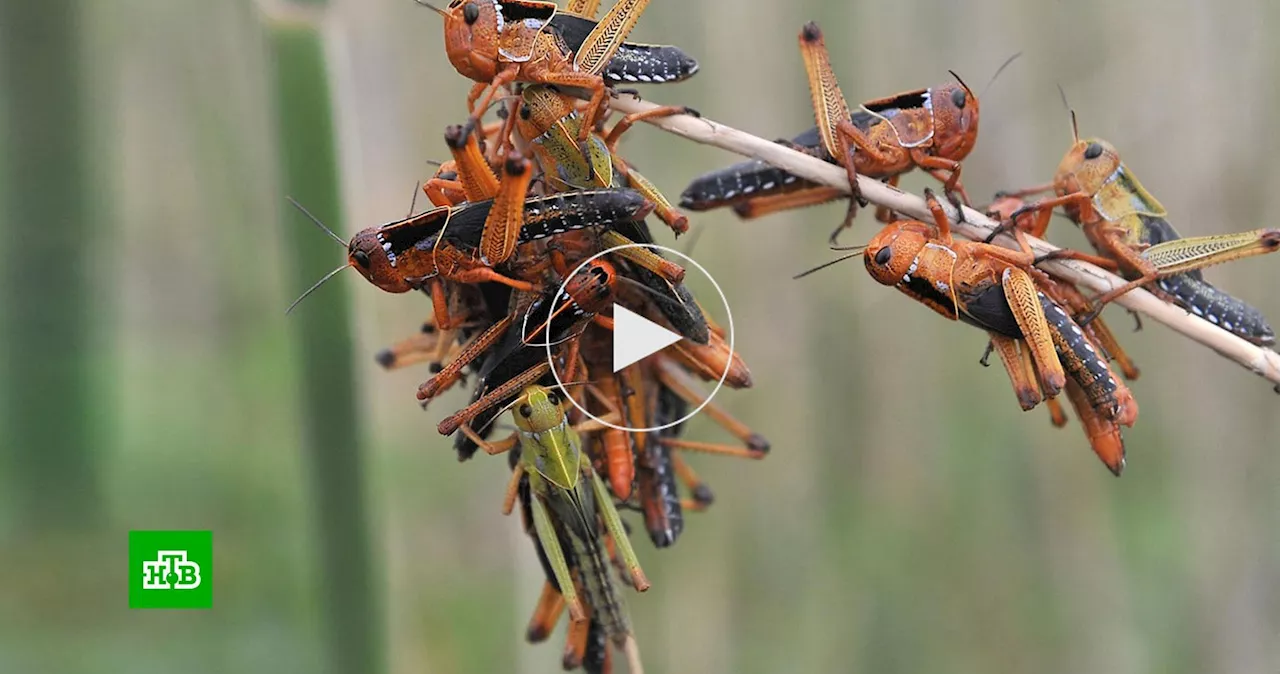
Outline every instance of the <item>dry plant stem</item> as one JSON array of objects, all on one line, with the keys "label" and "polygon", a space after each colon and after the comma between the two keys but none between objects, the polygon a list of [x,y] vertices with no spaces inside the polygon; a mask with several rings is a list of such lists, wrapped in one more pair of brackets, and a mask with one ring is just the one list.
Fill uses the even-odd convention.
[{"label": "dry plant stem", "polygon": [[[782,145],[707,119],[681,115],[643,120],[678,136],[767,162],[813,182],[850,192],[847,174],[843,168],[793,150]],[[1141,289],[1134,289],[1115,301],[1128,309],[1139,312],[1208,347],[1270,381],[1280,385],[1280,353],[1250,343]],[[859,175],[862,196],[869,202],[926,222],[932,221],[924,199]],[[1054,276],[1100,293],[1122,285],[1124,280],[1095,266],[1075,261],[1057,260],[1044,262],[1040,267]],[[964,223],[959,223],[955,209],[944,201],[941,205],[954,222],[953,231],[972,240],[983,240],[998,224],[978,211],[964,207]],[[610,108],[624,114],[641,112],[661,106],[621,93],[611,101]],[[1058,249],[1039,239],[1027,237],[1038,256]],[[998,240],[1010,246],[1013,238],[1002,235]]]}]

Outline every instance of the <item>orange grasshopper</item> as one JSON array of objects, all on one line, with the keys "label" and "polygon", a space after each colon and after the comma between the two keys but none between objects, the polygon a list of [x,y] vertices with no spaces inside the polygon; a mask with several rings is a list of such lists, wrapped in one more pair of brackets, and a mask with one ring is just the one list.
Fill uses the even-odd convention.
[{"label": "orange grasshopper", "polygon": [[[348,261],[306,292],[310,293],[339,270],[352,266],[368,281],[386,292],[401,293],[429,286],[438,287],[445,281],[464,283],[495,282],[526,293],[535,290],[534,283],[505,276],[488,264],[481,251],[485,233],[493,230],[494,213],[501,214],[502,228],[511,232],[516,243],[553,237],[575,229],[599,228],[646,215],[653,206],[630,190],[598,190],[525,199],[523,192],[528,183],[529,165],[525,160],[518,176],[494,199],[451,207],[441,207],[394,222],[360,231],[347,243]],[[444,292],[432,293],[437,327],[446,328],[456,324],[450,318]],[[508,160],[508,168],[517,163]]]},{"label": "orange grasshopper", "polygon": [[[854,193],[844,223],[832,233],[832,241],[851,222],[860,198],[855,175],[862,174],[897,186],[901,174],[920,167],[942,183],[947,196],[957,193],[965,204],[970,203],[961,181],[961,163],[976,144],[979,118],[978,97],[956,76],[957,83],[905,92],[862,104],[860,111],[852,114],[834,75],[821,30],[812,21],[800,31],[800,50],[805,63],[817,127],[781,144],[845,167]],[[814,184],[756,159],[703,175],[692,182],[682,195],[681,206],[698,211],[731,205],[742,218],[753,218],[783,210],[829,202],[844,196],[839,190]],[[878,209],[877,217],[886,223],[892,218],[887,209]]]},{"label": "orange grasshopper", "polygon": [[443,16],[446,51],[449,59],[458,72],[476,82],[467,98],[468,110],[474,120],[481,118],[499,90],[517,81],[550,84],[586,90],[591,95],[579,141],[585,140],[588,132],[605,109],[607,86],[603,73],[640,17],[649,0],[619,0],[574,50],[560,33],[550,29],[558,8],[555,3],[531,0],[452,0],[446,9],[439,9],[421,0],[416,0]]},{"label": "orange grasshopper", "polygon": [[[1096,414],[1085,420],[1133,426],[1139,409],[1131,394],[1077,324],[1038,288],[1030,271],[1036,257],[1020,231],[1013,232],[1020,248],[1014,251],[993,245],[952,239],[949,220],[932,191],[926,190],[927,201],[935,224],[902,219],[889,224],[869,242],[863,254],[866,268],[875,280],[894,287],[951,320],[960,320],[988,331],[997,352],[1001,355],[1023,409],[1031,408],[1043,398],[1054,398],[1071,381],[1083,398]],[[1100,442],[1093,446],[1109,469],[1118,476],[1124,465],[1123,445]]]}]

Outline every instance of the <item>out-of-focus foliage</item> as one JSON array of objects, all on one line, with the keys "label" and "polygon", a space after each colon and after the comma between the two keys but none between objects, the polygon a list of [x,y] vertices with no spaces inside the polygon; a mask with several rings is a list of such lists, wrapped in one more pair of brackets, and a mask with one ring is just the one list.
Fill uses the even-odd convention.
[{"label": "out-of-focus foliage", "polygon": [[[745,223],[723,213],[691,218],[703,232],[693,252],[725,288],[756,387],[716,398],[774,442],[763,463],[694,457],[718,498],[670,551],[636,544],[654,589],[630,602],[649,672],[1261,672],[1280,662],[1280,476],[1278,399],[1261,380],[1155,324],[1132,334],[1122,311],[1107,314],[1144,371],[1132,386],[1142,413],[1128,437],[1129,467],[1118,481],[1093,457],[1077,426],[1055,431],[1042,410],[1021,414],[1002,372],[976,364],[986,340],[873,283],[854,260],[796,282],[791,275],[830,258],[825,237],[844,211],[837,205]],[[26,514],[5,498],[0,543],[0,672],[324,672],[328,660],[316,514],[297,382],[301,364],[283,308],[302,290],[290,269],[298,219],[286,208],[276,170],[270,53],[259,10],[249,2],[80,2],[76,64],[47,85],[80,92],[88,135],[78,147],[88,178],[60,185],[73,217],[4,223],[6,233],[63,227],[86,233],[88,288],[48,340],[87,323],[80,359],[89,409],[38,419],[54,432],[88,434],[87,483],[102,486],[91,531],[17,535]],[[690,83],[644,89],[649,100],[690,105],[710,117],[772,139],[813,125],[795,35],[807,19],[821,22],[847,97],[853,102],[943,81],[952,68],[978,90],[1009,54],[1025,52],[982,97],[982,131],[964,174],[971,195],[1047,180],[1071,138],[1055,85],[1062,84],[1086,134],[1110,139],[1187,235],[1266,227],[1277,202],[1278,11],[1265,3],[1065,2],[770,2],[654,0],[634,33],[638,41],[679,43],[700,58],[703,70]],[[481,456],[461,466],[433,426],[464,399],[456,393],[419,411],[412,393],[427,372],[383,373],[371,358],[377,348],[415,329],[430,309],[422,296],[386,296],[353,275],[336,279],[299,309],[319,313],[342,295],[353,301],[360,433],[388,669],[394,672],[558,672],[559,635],[537,648],[522,643],[524,621],[537,596],[541,573],[516,519],[498,514],[507,462]],[[337,0],[324,27],[335,106],[345,233],[404,215],[414,186],[444,155],[443,126],[462,121],[469,84],[444,61],[439,17],[407,0]],[[128,528],[213,528],[218,574],[213,612],[151,612],[126,609],[125,541]],[[673,198],[695,174],[737,159],[640,126],[623,142],[623,153]],[[1207,272],[1214,281],[1280,319],[1277,260],[1263,258]],[[66,117],[51,113],[0,140],[5,162],[21,161],[15,133],[47,133]],[[8,459],[33,448],[4,447],[7,494],[33,488]],[[0,126],[11,129],[17,84],[6,78]],[[1049,235],[1064,245],[1085,245],[1065,219]],[[3,396],[19,395],[49,370],[34,370],[31,382],[5,381]],[[0,213],[13,210],[13,181],[0,191]],[[32,253],[6,235],[6,260]],[[717,429],[696,419],[688,435],[711,438]],[[847,240],[868,237],[875,224],[860,220]]]}]

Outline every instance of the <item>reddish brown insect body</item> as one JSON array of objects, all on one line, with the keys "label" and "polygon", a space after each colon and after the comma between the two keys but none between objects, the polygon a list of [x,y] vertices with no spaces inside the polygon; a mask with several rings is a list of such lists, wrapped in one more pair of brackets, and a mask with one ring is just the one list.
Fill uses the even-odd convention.
[{"label": "reddish brown insect body", "polygon": [[[800,48],[805,63],[817,127],[783,143],[846,168],[854,195],[847,218],[837,233],[851,222],[858,197],[856,174],[879,179],[896,186],[901,175],[919,166],[942,183],[948,196],[954,191],[966,205],[969,199],[960,180],[961,162],[975,146],[979,121],[978,98],[961,82],[910,91],[864,103],[859,111],[851,112],[832,69],[821,30],[812,22],[800,31]],[[732,204],[740,217],[752,218],[783,210],[827,202],[844,196],[831,188],[811,183],[754,159],[699,177],[682,194],[681,206],[699,211]],[[879,209],[876,216],[887,223],[891,218],[887,210]]]},{"label": "reddish brown insect body", "polygon": [[[891,285],[949,319],[964,321],[987,331],[1000,354],[1024,410],[1033,407],[1042,399],[1055,397],[1069,382],[1077,387],[1089,409],[1079,411],[1101,458],[1116,475],[1123,468],[1123,454],[1104,442],[1110,429],[1100,422],[1129,426],[1136,420],[1137,404],[1081,329],[1036,286],[1031,270],[1035,258],[1021,231],[1014,231],[1020,250],[1015,251],[987,244],[952,240],[949,221],[933,194],[926,192],[936,225],[907,220],[891,223],[870,241],[863,257],[869,273],[882,284]],[[1098,423],[1091,422],[1096,412]]]},{"label": "reddish brown insect body", "polygon": [[603,114],[607,87],[601,73],[634,25],[649,0],[621,0],[608,12],[575,53],[547,28],[557,10],[556,3],[530,0],[453,0],[446,10],[437,10],[444,18],[446,52],[451,63],[459,73],[477,82],[467,98],[468,109],[474,118],[481,117],[499,90],[516,81],[543,83],[587,90],[591,95],[579,141],[584,140],[599,114]]}]

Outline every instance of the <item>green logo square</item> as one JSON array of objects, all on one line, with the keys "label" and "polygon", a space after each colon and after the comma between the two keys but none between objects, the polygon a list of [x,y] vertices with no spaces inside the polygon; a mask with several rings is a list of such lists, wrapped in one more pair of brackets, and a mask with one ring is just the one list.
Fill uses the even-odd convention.
[{"label": "green logo square", "polygon": [[172,608],[211,609],[213,601],[213,548],[211,531],[129,531],[129,605],[131,609]]}]

